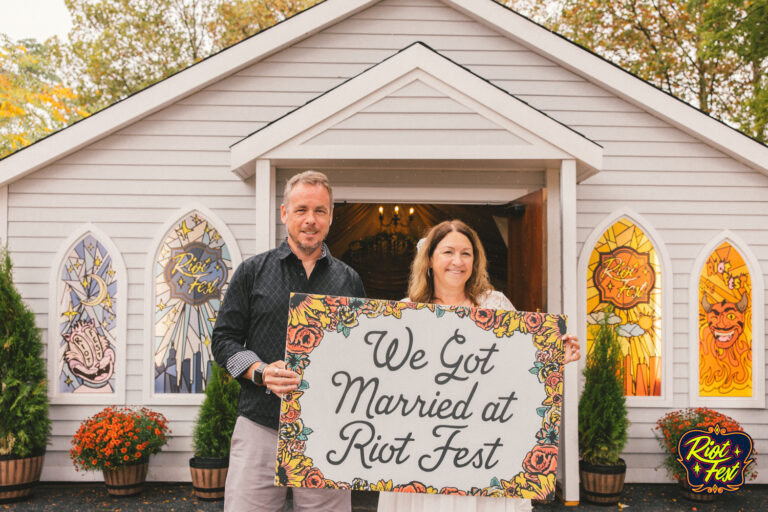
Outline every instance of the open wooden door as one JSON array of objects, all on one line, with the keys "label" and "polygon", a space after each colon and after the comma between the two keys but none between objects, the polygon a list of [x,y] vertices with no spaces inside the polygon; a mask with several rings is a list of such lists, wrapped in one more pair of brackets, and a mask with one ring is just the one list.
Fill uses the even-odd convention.
[{"label": "open wooden door", "polygon": [[507,205],[508,226],[507,279],[507,295],[518,310],[525,311],[546,311],[545,225],[544,210],[545,191],[542,189],[522,197]]}]

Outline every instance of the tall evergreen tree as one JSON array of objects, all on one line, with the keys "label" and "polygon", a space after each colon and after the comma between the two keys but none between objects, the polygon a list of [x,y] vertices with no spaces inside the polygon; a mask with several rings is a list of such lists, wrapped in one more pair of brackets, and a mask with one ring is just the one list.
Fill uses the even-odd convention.
[{"label": "tall evergreen tree", "polygon": [[43,348],[39,331],[35,325],[35,316],[23,302],[12,281],[12,265],[7,249],[0,250],[0,455],[26,457],[40,454],[45,448],[50,430],[45,363],[42,358]]}]

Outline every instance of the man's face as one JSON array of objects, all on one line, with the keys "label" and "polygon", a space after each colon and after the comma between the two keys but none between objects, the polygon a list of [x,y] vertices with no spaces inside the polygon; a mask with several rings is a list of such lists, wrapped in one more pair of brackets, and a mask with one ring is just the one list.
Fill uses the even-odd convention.
[{"label": "man's face", "polygon": [[327,235],[332,221],[332,214],[330,198],[327,190],[321,185],[309,185],[299,182],[292,190],[285,202],[281,207],[281,218],[288,231],[289,243],[294,251],[299,251],[307,255],[311,255],[320,249],[323,241]]}]

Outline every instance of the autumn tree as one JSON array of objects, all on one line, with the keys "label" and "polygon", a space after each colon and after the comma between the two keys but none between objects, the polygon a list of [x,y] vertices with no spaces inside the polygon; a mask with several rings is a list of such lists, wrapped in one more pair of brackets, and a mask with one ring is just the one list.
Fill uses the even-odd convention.
[{"label": "autumn tree", "polygon": [[33,142],[38,139],[75,121],[88,113],[78,108],[76,93],[63,85],[61,80],[53,71],[49,45],[28,38],[17,42],[0,33],[0,158],[5,156]]},{"label": "autumn tree", "polygon": [[320,2],[322,0],[222,0],[217,9],[217,16],[209,25],[210,33],[213,39],[216,49],[221,49],[236,43],[297,13]]},{"label": "autumn tree", "polygon": [[68,36],[68,42],[60,45],[58,49],[59,64],[70,81],[81,94],[83,105],[91,112],[97,111],[170,75],[209,55],[213,48],[207,27],[220,0],[65,0],[72,17],[73,26]]},{"label": "autumn tree", "polygon": [[575,42],[592,50],[642,78],[688,102],[700,109],[735,125],[748,134],[761,140],[767,140],[768,102],[765,83],[768,64],[765,51],[766,25],[766,0],[628,0],[620,2],[609,0],[560,0],[553,9],[552,2],[541,0],[506,0],[506,4]]}]

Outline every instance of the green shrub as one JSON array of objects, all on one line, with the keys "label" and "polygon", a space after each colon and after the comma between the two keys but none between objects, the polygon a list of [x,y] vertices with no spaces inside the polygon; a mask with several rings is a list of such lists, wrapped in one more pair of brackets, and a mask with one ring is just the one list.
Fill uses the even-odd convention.
[{"label": "green shrub", "polygon": [[221,367],[214,363],[206,386],[205,397],[200,409],[194,431],[193,446],[196,457],[221,458],[228,458],[230,451],[230,443],[232,434],[237,417],[237,408],[240,385]]},{"label": "green shrub", "polygon": [[591,464],[619,465],[620,455],[627,441],[627,430],[629,423],[627,417],[626,402],[623,390],[623,358],[615,327],[607,322],[613,310],[605,310],[601,324],[589,327],[596,330],[592,349],[588,356],[584,372],[585,386],[579,404],[579,447],[581,459]]},{"label": "green shrub", "polygon": [[34,314],[23,302],[12,281],[12,264],[8,251],[3,248],[0,252],[0,455],[23,457],[38,455],[44,451],[50,431],[50,425],[45,363],[42,358],[43,348],[40,333],[35,324]]}]

